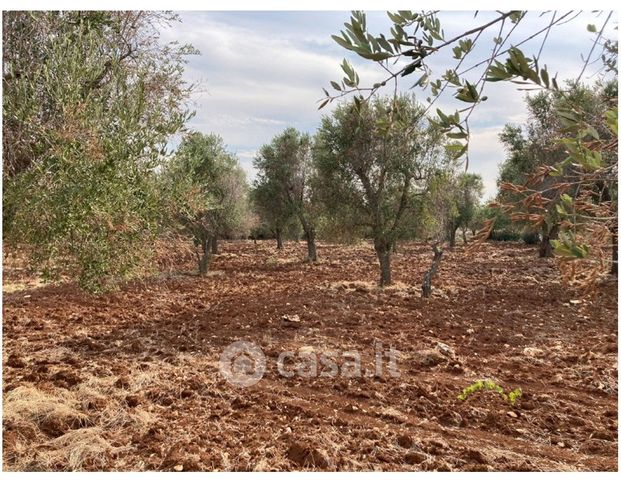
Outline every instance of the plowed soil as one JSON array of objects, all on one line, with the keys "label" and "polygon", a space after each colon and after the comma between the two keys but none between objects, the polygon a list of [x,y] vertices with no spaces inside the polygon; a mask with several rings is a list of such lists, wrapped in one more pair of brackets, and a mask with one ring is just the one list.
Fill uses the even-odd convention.
[{"label": "plowed soil", "polygon": [[[617,287],[612,279],[589,299],[560,285],[554,261],[537,259],[536,249],[516,243],[486,243],[479,252],[466,254],[461,247],[445,254],[431,299],[421,299],[419,285],[433,255],[427,245],[401,245],[393,260],[394,287],[376,288],[377,264],[371,244],[348,246],[319,244],[320,263],[304,263],[305,244],[292,242],[278,253],[270,240],[261,242],[223,242],[208,277],[192,276],[192,257],[178,255],[173,270],[105,295],[86,295],[70,284],[32,286],[4,292],[3,329],[4,468],[8,470],[395,470],[410,471],[561,470],[617,470],[618,421],[617,392]],[[253,342],[265,353],[267,368],[261,381],[244,389],[230,384],[218,371],[223,348],[238,340]],[[290,368],[307,355],[329,356],[340,366],[347,358],[345,351],[359,351],[362,375],[283,377],[276,368],[280,352],[291,351]],[[457,398],[463,388],[480,379],[490,379],[509,391],[520,387],[523,394],[513,406],[493,391],[477,392],[464,401]],[[398,350],[397,375],[376,375],[376,344]],[[16,276],[7,263],[4,284]]]}]

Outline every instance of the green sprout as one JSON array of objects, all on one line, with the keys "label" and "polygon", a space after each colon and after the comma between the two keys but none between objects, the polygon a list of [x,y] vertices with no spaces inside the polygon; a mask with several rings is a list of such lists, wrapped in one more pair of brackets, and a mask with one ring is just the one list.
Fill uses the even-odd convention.
[{"label": "green sprout", "polygon": [[463,389],[461,393],[457,396],[459,400],[464,401],[472,394],[480,391],[487,390],[496,392],[507,402],[512,406],[515,404],[518,399],[522,396],[522,392],[521,388],[516,388],[507,394],[503,388],[503,387],[491,380],[477,380],[472,384]]}]

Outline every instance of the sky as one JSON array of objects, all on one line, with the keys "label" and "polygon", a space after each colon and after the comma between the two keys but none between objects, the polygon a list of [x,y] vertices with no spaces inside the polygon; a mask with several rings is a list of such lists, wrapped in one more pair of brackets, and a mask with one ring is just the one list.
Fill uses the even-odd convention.
[{"label": "sky", "polygon": [[[385,77],[385,72],[371,61],[366,61],[340,47],[330,37],[342,29],[350,14],[346,11],[313,12],[249,11],[222,12],[179,12],[182,21],[164,30],[161,40],[190,43],[200,51],[200,55],[190,57],[184,74],[187,81],[197,84],[189,106],[197,112],[188,127],[201,132],[219,134],[232,152],[236,154],[251,181],[255,174],[252,164],[256,151],[284,129],[290,126],[312,134],[317,130],[323,115],[327,115],[335,104],[318,111],[318,101],[323,97],[322,88],[343,77],[340,64],[345,57],[353,64],[361,79],[361,85],[371,85]],[[523,98],[527,94],[514,84],[503,82],[485,85],[487,101],[478,106],[470,121],[471,134],[469,171],[482,174],[486,197],[494,196],[499,165],[506,156],[497,135],[506,123],[524,123],[527,115]],[[578,77],[596,35],[587,31],[587,24],[603,25],[607,14],[583,12],[576,19],[552,29],[543,47],[539,63],[548,65],[550,73],[557,73],[559,81]],[[447,39],[496,17],[494,12],[463,12],[450,11],[439,14]],[[510,37],[513,44],[526,39],[566,12],[530,12]],[[500,33],[496,29],[482,35],[466,67],[488,57],[492,47],[492,38]],[[367,25],[372,33],[388,33],[391,25],[385,11],[367,12]],[[436,76],[455,65],[450,49],[445,49],[427,60]],[[398,90],[413,92],[423,103],[431,92],[409,88],[419,77],[414,74],[400,81]],[[542,44],[542,34],[520,46],[526,55],[536,55]],[[448,112],[462,106],[447,93],[435,105]],[[582,78],[585,82],[595,82],[599,63],[588,67]],[[615,14],[607,30],[608,36],[617,35],[612,30],[617,24]],[[469,75],[476,83],[482,72],[475,68]],[[393,92],[391,85],[385,94]]]}]

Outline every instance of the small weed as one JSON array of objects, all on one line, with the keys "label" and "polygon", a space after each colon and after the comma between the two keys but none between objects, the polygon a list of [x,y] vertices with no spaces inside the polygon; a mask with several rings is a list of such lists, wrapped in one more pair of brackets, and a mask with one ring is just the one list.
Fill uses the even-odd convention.
[{"label": "small weed", "polygon": [[522,390],[518,387],[507,394],[504,390],[503,387],[491,380],[478,380],[466,387],[458,396],[458,400],[464,401],[472,394],[480,391],[487,390],[496,392],[507,402],[512,406],[513,406],[518,399],[522,396]]}]

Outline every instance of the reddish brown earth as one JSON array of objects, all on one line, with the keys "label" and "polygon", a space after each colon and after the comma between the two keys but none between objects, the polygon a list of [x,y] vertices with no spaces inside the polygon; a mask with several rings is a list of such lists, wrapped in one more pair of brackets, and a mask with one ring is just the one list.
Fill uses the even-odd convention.
[{"label": "reddish brown earth", "polygon": [[[461,247],[446,253],[432,299],[420,298],[419,284],[432,256],[428,246],[404,245],[394,257],[394,288],[375,289],[376,259],[369,243],[352,247],[319,245],[320,263],[302,263],[305,247],[291,242],[281,254],[268,242],[223,242],[210,276],[202,279],[175,271],[101,296],[84,295],[70,285],[36,287],[4,293],[3,327],[4,467],[9,470],[65,469],[152,470],[288,470],[304,468],[326,470],[616,470],[618,436],[617,379],[617,288],[613,279],[589,300],[560,286],[553,261],[536,259],[536,249],[516,244],[487,244],[477,253],[466,255]],[[275,365],[282,350],[314,354],[340,353],[333,360],[344,363],[343,351],[360,351],[364,373],[375,365],[374,342],[399,349],[398,377],[281,377]],[[257,343],[268,357],[263,380],[248,388],[233,387],[218,373],[218,361],[225,346],[240,339]],[[463,403],[456,398],[462,389],[478,379],[492,379],[508,391],[520,386],[524,394],[513,407],[495,393],[476,393]],[[177,270],[191,268],[191,258],[178,261]],[[449,345],[449,350],[439,351],[438,343]]]}]

